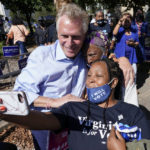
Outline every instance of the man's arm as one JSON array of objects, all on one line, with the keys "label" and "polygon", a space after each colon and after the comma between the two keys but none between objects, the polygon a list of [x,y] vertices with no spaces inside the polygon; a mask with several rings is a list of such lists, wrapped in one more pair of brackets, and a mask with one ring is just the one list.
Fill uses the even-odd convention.
[{"label": "man's arm", "polygon": [[67,95],[60,98],[50,98],[42,96],[40,96],[35,100],[33,104],[34,104],[35,107],[43,107],[48,108],[52,107],[53,108],[57,108],[70,101],[74,101],[79,102],[85,101],[84,100],[80,98],[70,94],[67,94]]},{"label": "man's arm", "polygon": [[28,116],[23,116],[7,115],[1,114],[0,117],[0,119],[10,122],[17,124],[29,129],[36,130],[51,130],[53,131],[61,129],[61,126],[59,121],[50,111],[48,114],[36,111],[31,111]]}]

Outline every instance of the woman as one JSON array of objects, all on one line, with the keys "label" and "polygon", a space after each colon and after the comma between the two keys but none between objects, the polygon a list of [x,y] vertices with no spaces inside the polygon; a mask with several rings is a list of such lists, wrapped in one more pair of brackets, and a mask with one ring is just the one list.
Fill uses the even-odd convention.
[{"label": "woman", "polygon": [[[109,44],[107,36],[101,31],[97,31],[99,32],[94,32],[90,33],[87,39],[87,41],[85,49],[86,49],[85,54],[88,67],[89,66],[94,62],[94,61],[99,60],[103,58],[106,58],[108,54]],[[87,44],[88,43],[90,44]]]},{"label": "woman", "polygon": [[124,101],[128,103],[135,104],[133,105],[139,106],[138,102],[137,93],[136,82],[137,64],[138,60],[137,62],[136,48],[137,48],[139,44],[138,33],[137,35],[137,30],[131,26],[132,17],[129,13],[125,13],[122,18],[118,21],[118,23],[115,27],[113,33],[116,38],[116,46],[114,50],[114,53],[117,59],[122,57],[126,57],[129,61],[133,68],[135,76],[134,78],[134,82],[131,84],[132,83],[128,83],[124,89]]},{"label": "woman", "polygon": [[71,150],[99,150],[99,149],[103,150],[107,149],[106,143],[112,127],[116,122],[118,122],[132,126],[136,125],[141,128],[142,138],[150,139],[150,132],[145,118],[141,110],[137,107],[133,105],[122,102],[117,100],[114,96],[115,89],[119,82],[122,82],[121,75],[121,71],[117,63],[113,62],[112,60],[104,59],[105,60],[98,61],[92,64],[88,73],[86,83],[88,97],[88,101],[80,102],[70,102],[54,110],[48,114],[32,111],[27,117],[13,116],[9,117],[8,115],[2,115],[2,119],[13,122],[17,123],[31,129],[39,130],[48,130],[59,131],[63,129],[68,128],[69,132],[68,140],[69,148]]},{"label": "woman", "polygon": [[137,30],[138,32],[139,42],[139,46],[137,50],[137,54],[138,62],[141,63],[146,59],[145,52],[144,53],[145,49],[145,39],[147,35],[148,37],[148,23],[144,21],[144,16],[142,11],[140,10],[139,9],[136,13],[135,19],[135,23],[134,21],[133,24]]},{"label": "woman", "polygon": [[128,58],[133,67],[135,74],[136,74],[137,67],[136,66],[137,60],[136,51],[136,47],[139,45],[139,41],[138,36],[136,30],[137,29],[132,28],[131,24],[132,20],[132,16],[128,13],[125,13],[121,19],[120,19],[118,23],[115,27],[113,33],[115,37],[116,35],[117,40],[116,44],[116,48],[115,48],[114,52],[117,58],[124,56],[124,57]]},{"label": "woman", "polygon": [[[12,21],[12,25],[10,29],[7,37],[6,44],[10,43],[9,42],[9,40],[10,36],[8,35],[13,35],[14,44],[17,44],[18,45],[20,49],[20,53],[23,54],[28,52],[25,46],[25,43],[26,37],[29,33],[29,32],[24,25],[22,20],[20,18],[16,17],[14,17]],[[24,58],[22,57],[24,56],[20,56],[20,59]]]}]

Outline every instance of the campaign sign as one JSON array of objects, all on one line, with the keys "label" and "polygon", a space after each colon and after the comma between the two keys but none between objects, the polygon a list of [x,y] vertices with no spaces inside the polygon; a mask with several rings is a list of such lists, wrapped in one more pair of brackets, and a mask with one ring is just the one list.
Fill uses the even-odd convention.
[{"label": "campaign sign", "polygon": [[9,57],[17,55],[19,55],[19,47],[17,46],[4,46],[2,47],[3,51],[3,55],[6,57]]},{"label": "campaign sign", "polygon": [[145,52],[146,60],[149,61],[150,61],[150,47],[145,47]]},{"label": "campaign sign", "polygon": [[26,66],[28,57],[18,60],[18,65],[20,70],[24,68]]},{"label": "campaign sign", "polygon": [[67,138],[68,140],[68,130],[66,130],[68,129],[64,130],[61,132],[57,134],[55,134],[51,132],[50,135],[49,149],[47,150],[64,150],[68,149],[68,145],[67,140],[68,142]]}]

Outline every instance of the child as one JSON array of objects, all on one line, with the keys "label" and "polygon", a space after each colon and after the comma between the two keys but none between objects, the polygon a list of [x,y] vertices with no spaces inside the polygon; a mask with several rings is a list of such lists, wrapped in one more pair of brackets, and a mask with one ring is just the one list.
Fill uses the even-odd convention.
[{"label": "child", "polygon": [[136,125],[141,128],[142,138],[150,139],[150,129],[148,128],[147,121],[144,116],[143,112],[137,107],[133,105],[125,103],[114,98],[114,94],[116,86],[122,81],[121,76],[121,71],[117,63],[113,62],[114,61],[106,59],[92,63],[87,76],[86,85],[88,96],[88,101],[80,102],[70,102],[65,104],[57,109],[54,110],[48,114],[40,113],[42,112],[31,111],[29,115],[25,117],[15,116],[2,115],[2,119],[16,123],[24,126],[27,128],[38,130],[48,130],[59,131],[63,129],[68,128],[69,132],[68,140],[69,148],[71,150],[107,150],[106,142],[111,130],[112,126],[117,122],[118,122],[132,126]]}]

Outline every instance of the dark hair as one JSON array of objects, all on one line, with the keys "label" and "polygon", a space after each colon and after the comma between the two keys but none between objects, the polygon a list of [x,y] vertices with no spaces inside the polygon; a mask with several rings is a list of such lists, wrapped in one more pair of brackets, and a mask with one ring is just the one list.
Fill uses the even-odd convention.
[{"label": "dark hair", "polygon": [[124,13],[123,13],[122,17],[125,16],[129,16],[129,17],[131,20],[132,21],[133,19],[132,15],[130,13],[126,12]]},{"label": "dark hair", "polygon": [[[97,62],[105,62],[107,66],[109,77],[110,82],[113,78],[118,78],[118,83],[115,89],[114,97],[117,99],[123,98],[122,97],[122,82],[124,81],[123,79],[123,75],[122,71],[119,66],[120,65],[112,60],[112,59],[105,58],[101,60],[98,60],[92,63],[93,64]],[[107,104],[106,102],[105,108],[103,110],[103,119],[105,124],[107,124],[106,121],[106,114]],[[89,120],[91,114],[90,107],[90,103],[88,100],[88,105],[87,116],[87,120]]]},{"label": "dark hair", "polygon": [[22,20],[20,19],[22,18],[20,18],[16,16],[16,18],[15,16],[12,20],[12,24],[15,25],[23,25],[24,24]]},{"label": "dark hair", "polygon": [[43,27],[46,27],[46,21],[44,20],[38,20],[39,25]]},{"label": "dark hair", "polygon": [[101,62],[102,61],[106,63],[108,71],[110,82],[113,78],[117,78],[118,79],[118,83],[115,89],[114,97],[117,99],[121,99],[122,97],[122,87],[124,79],[123,77],[123,73],[121,69],[120,68],[118,63],[113,61],[112,59],[104,58],[102,60],[98,60],[92,63],[99,62]]},{"label": "dark hair", "polygon": [[103,10],[97,10],[95,13],[95,17],[96,17],[97,13],[101,12],[103,15],[104,17],[104,13]]}]

